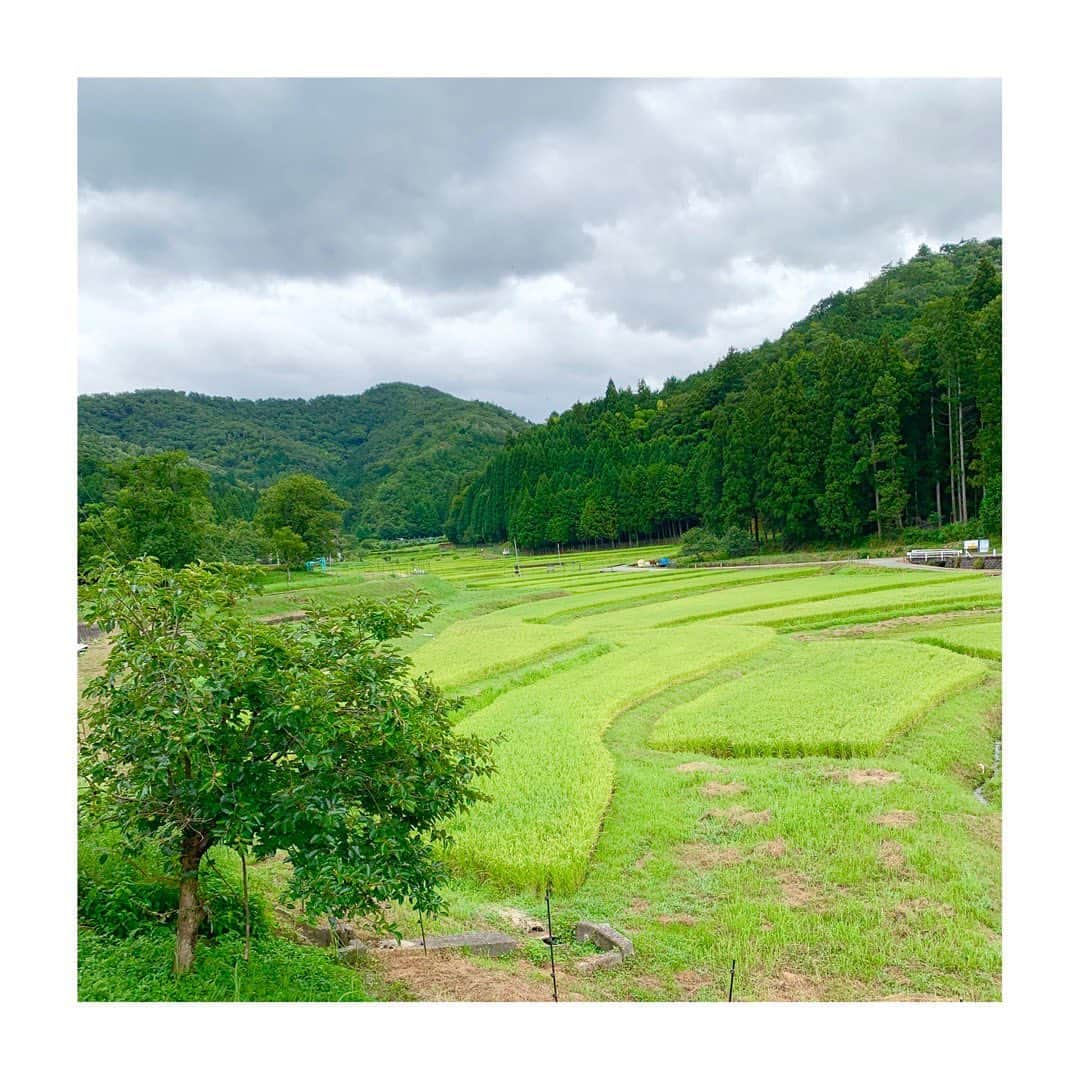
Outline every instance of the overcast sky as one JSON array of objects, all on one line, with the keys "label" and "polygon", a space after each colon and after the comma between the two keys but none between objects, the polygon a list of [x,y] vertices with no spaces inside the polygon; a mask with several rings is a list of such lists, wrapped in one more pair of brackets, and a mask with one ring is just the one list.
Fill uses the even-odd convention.
[{"label": "overcast sky", "polygon": [[296,397],[359,392],[380,381],[409,381],[500,404],[534,420],[602,393],[608,377],[623,385],[701,370],[728,351],[775,337],[825,294],[862,283],[886,262],[965,237],[1000,235],[1000,83],[996,80],[811,81],[385,80],[81,80],[79,93],[80,389],[84,392],[162,387],[248,397]]}]

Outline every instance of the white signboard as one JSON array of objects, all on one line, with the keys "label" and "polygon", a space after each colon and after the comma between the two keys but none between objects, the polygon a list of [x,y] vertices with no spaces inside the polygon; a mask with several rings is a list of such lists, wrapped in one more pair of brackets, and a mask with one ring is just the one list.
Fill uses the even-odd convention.
[{"label": "white signboard", "polygon": [[983,554],[988,553],[990,549],[990,544],[988,539],[978,539],[978,553]]}]

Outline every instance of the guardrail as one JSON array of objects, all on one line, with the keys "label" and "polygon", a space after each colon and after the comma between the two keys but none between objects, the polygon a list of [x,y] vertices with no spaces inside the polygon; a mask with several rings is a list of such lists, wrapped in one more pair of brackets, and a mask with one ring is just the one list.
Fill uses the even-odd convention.
[{"label": "guardrail", "polygon": [[913,562],[943,562],[962,558],[964,554],[962,550],[944,549],[933,550],[927,549],[914,549],[907,552],[907,560]]}]

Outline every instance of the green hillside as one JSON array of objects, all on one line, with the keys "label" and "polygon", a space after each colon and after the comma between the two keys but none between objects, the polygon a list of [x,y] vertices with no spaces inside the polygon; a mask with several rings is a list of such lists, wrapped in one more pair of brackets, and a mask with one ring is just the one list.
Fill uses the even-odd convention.
[{"label": "green hillside", "polygon": [[517,436],[453,500],[448,535],[467,542],[515,537],[526,548],[586,541],[670,537],[696,524],[796,545],[821,538],[848,543],[869,532],[970,521],[981,514],[985,529],[1000,529],[1001,463],[1001,240],[950,243],[934,253],[924,246],[911,260],[888,266],[865,286],[827,297],[775,341],[728,355],[710,368],[681,380],[671,377],[657,393],[644,384],[620,390],[610,381],[604,397],[576,406]]},{"label": "green hillside", "polygon": [[82,395],[79,400],[79,506],[92,504],[100,497],[107,463],[127,455],[182,449],[212,474],[211,497],[219,518],[251,517],[258,490],[289,473],[303,470],[325,480],[351,504],[346,523],[352,532],[387,537],[437,535],[443,530],[450,498],[465,477],[480,470],[510,434],[523,431],[528,423],[503,408],[475,401],[464,401],[430,387],[388,382],[358,395],[295,399],[246,400],[166,390],[142,390],[130,393]]}]

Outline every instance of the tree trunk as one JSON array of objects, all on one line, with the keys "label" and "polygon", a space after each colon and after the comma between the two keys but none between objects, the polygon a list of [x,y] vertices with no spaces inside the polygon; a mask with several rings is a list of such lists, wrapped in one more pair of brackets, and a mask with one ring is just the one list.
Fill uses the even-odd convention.
[{"label": "tree trunk", "polygon": [[246,856],[245,852],[241,851],[242,887],[243,903],[245,926],[244,961],[248,962],[250,958],[251,925],[249,899]]},{"label": "tree trunk", "polygon": [[955,523],[958,519],[957,510],[956,485],[955,452],[955,444],[953,424],[952,384],[950,375],[947,384],[947,406],[949,449],[951,521]]},{"label": "tree trunk", "polygon": [[964,445],[964,429],[962,396],[959,371],[957,377],[957,408],[959,451],[960,485],[960,498],[962,521],[968,522],[967,490]]},{"label": "tree trunk", "polygon": [[931,394],[931,407],[930,411],[931,435],[933,450],[933,470],[935,481],[937,520],[938,526],[942,525],[941,489],[938,460],[938,453],[936,439],[935,414],[935,401]]},{"label": "tree trunk", "polygon": [[197,936],[203,913],[198,891],[198,875],[201,858],[210,845],[209,838],[200,832],[185,830],[182,840],[181,853],[181,872],[176,946],[174,961],[174,973],[180,975],[189,971],[194,961]]},{"label": "tree trunk", "polygon": [[876,461],[876,450],[873,438],[871,436],[870,443],[870,447],[872,474],[872,481],[874,493],[875,516],[878,538],[882,538],[882,533],[880,509],[880,498],[877,478]]}]

